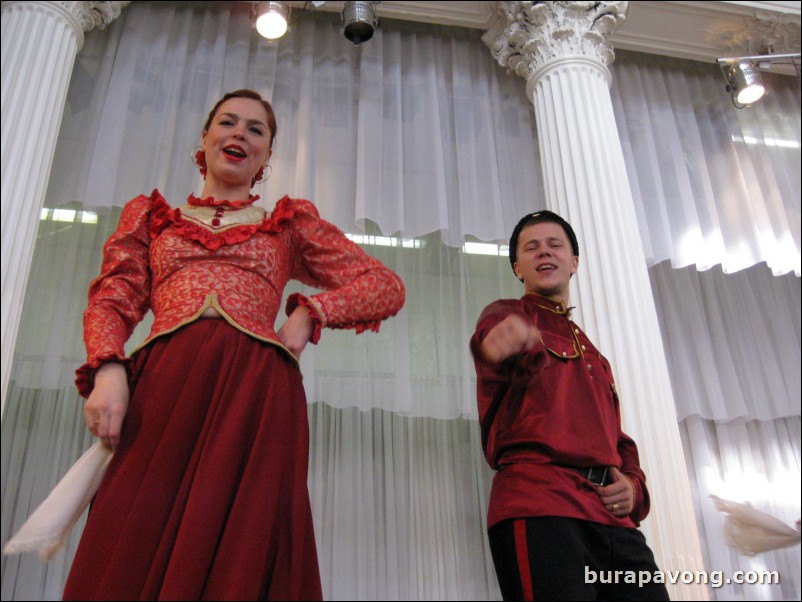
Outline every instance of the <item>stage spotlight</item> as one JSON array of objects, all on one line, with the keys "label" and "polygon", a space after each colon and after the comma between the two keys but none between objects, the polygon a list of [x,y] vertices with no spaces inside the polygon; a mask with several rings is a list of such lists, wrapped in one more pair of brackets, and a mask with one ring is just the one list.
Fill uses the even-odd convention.
[{"label": "stage spotlight", "polygon": [[743,60],[736,63],[730,64],[725,70],[725,76],[728,82],[728,88],[732,95],[732,99],[734,103],[744,106],[748,106],[762,98],[766,91],[759,71],[751,60]]},{"label": "stage spotlight", "polygon": [[760,70],[766,70],[775,65],[792,65],[799,80],[800,70],[800,52],[780,54],[775,53],[729,58],[719,58],[717,61],[727,84],[726,89],[731,95],[732,102],[737,109],[748,107],[762,98],[766,94],[767,90],[763,82]]},{"label": "stage spotlight", "polygon": [[289,9],[286,3],[281,1],[267,1],[263,2],[259,2],[256,11],[255,25],[258,32],[264,37],[271,40],[279,38],[285,34],[287,30],[289,14]]},{"label": "stage spotlight", "polygon": [[378,20],[375,10],[375,6],[379,2],[371,1],[349,1],[344,3],[343,9],[341,14],[344,34],[347,39],[357,45],[367,41],[372,38],[375,30],[378,26]]}]

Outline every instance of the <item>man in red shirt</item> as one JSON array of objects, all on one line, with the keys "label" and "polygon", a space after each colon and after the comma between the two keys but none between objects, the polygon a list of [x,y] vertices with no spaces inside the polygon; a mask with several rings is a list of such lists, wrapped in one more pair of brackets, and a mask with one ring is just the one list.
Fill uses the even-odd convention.
[{"label": "man in red shirt", "polygon": [[650,509],[649,497],[635,442],[621,430],[619,404],[611,367],[581,329],[570,319],[569,282],[578,267],[578,243],[572,227],[556,213],[542,211],[525,216],[515,227],[510,242],[510,260],[516,276],[525,284],[525,294],[521,299],[499,300],[484,309],[471,342],[478,380],[478,404],[483,446],[487,462],[496,470],[488,510],[489,541],[504,600],[558,599],[562,600],[625,599],[668,600],[668,595],[651,551],[637,527]]}]

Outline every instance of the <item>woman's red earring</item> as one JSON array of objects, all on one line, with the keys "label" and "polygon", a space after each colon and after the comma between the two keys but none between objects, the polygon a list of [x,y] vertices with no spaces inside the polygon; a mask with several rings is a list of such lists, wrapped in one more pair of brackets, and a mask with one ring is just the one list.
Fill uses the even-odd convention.
[{"label": "woman's red earring", "polygon": [[[269,164],[260,168],[252,180],[251,187],[258,183],[262,183],[268,179],[272,173],[272,168]],[[269,168],[271,170],[265,176],[265,168]]]},{"label": "woman's red earring", "polygon": [[201,149],[196,152],[194,162],[199,168],[201,175],[205,178],[207,174],[207,166],[205,156],[205,151]]}]

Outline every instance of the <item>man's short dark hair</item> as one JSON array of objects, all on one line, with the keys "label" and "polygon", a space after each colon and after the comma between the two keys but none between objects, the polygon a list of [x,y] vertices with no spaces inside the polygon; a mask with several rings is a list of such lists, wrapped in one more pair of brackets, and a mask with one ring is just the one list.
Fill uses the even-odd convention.
[{"label": "man's short dark hair", "polygon": [[571,244],[572,249],[574,256],[579,256],[578,242],[574,231],[569,223],[557,214],[547,210],[544,210],[525,215],[517,224],[514,229],[509,244],[509,257],[510,263],[514,271],[514,265],[517,260],[517,245],[521,231],[527,226],[543,222],[552,222],[561,226],[565,232]]}]

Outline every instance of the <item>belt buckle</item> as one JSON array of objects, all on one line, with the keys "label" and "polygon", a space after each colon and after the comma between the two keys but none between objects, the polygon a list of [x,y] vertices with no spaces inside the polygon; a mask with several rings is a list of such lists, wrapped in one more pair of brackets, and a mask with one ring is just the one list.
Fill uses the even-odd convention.
[{"label": "belt buckle", "polygon": [[[602,467],[589,467],[587,470],[587,480],[592,484],[598,486],[604,486],[606,480],[608,469],[607,465]],[[598,474],[601,476],[597,478]]]}]

